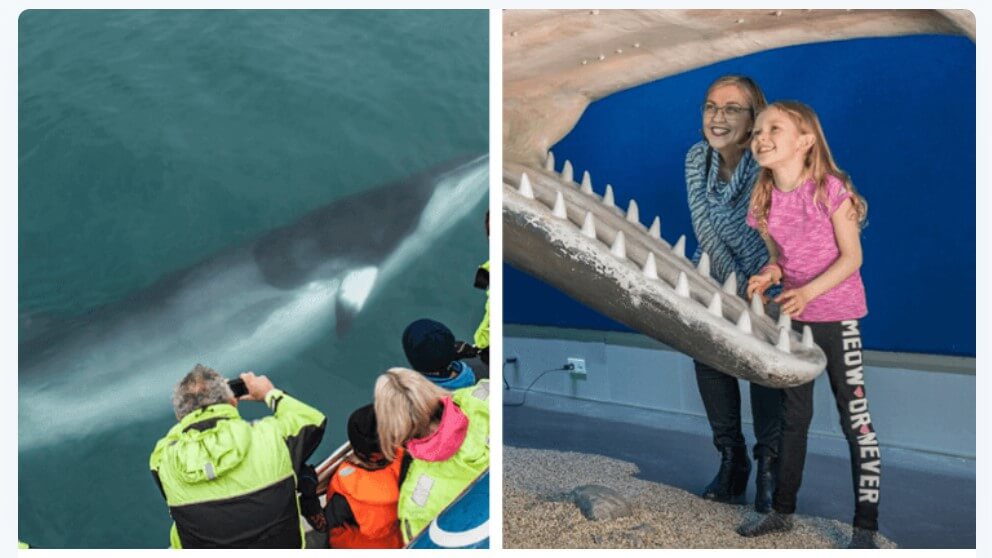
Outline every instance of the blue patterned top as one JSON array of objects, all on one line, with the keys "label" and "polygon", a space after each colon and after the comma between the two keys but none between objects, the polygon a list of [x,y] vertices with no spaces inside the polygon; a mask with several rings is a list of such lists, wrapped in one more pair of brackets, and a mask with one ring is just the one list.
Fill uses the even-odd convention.
[{"label": "blue patterned top", "polygon": [[748,278],[758,272],[768,261],[767,249],[759,233],[745,222],[753,188],[761,169],[749,150],[745,151],[729,182],[723,181],[718,178],[721,155],[704,140],[692,146],[686,155],[685,168],[688,201],[693,227],[699,245],[691,259],[697,264],[703,251],[708,252],[711,263],[711,275],[722,284],[733,270],[737,275],[738,295],[745,297]]}]

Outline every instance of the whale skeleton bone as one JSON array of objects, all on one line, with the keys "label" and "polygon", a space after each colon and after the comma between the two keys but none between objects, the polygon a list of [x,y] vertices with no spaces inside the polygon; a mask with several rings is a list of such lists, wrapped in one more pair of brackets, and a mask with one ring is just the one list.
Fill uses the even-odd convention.
[{"label": "whale skeleton bone", "polygon": [[548,282],[586,305],[720,370],[770,387],[790,387],[808,382],[822,371],[827,360],[807,329],[801,334],[793,330],[787,316],[777,322],[766,314],[758,297],[749,303],[737,296],[734,279],[723,285],[709,275],[709,256],[704,256],[697,267],[684,256],[685,236],[672,246],[603,196],[584,192],[578,184],[552,171],[537,170],[512,162],[504,164],[504,251],[507,262]]},{"label": "whale skeleton bone", "polygon": [[610,317],[732,375],[777,388],[805,383],[821,372],[826,362],[807,325],[800,337],[785,314],[775,323],[758,303],[737,297],[738,278],[732,273],[721,286],[709,274],[709,262],[701,261],[698,270],[686,259],[684,235],[673,246],[661,238],[660,216],[646,228],[640,221],[641,208],[632,200],[626,213],[616,206],[612,185],[600,196],[594,193],[590,174],[585,170],[580,185],[575,184],[573,163],[564,160],[560,176],[550,148],[572,129],[590,102],[635,86],[720,61],[778,47],[842,39],[927,33],[964,35],[975,41],[975,17],[965,10],[510,10],[503,12],[504,260]]},{"label": "whale skeleton bone", "polygon": [[779,47],[863,37],[877,37],[916,34],[956,34],[975,40],[976,26],[974,15],[966,10],[832,10],[815,9],[757,10],[506,10],[503,17],[503,159],[543,167],[546,152],[572,129],[589,103],[622,90],[721,61]]}]

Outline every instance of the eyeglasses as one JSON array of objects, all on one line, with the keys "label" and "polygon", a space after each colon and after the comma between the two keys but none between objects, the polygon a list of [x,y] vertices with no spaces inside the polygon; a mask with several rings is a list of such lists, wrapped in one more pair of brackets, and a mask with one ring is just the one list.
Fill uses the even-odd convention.
[{"label": "eyeglasses", "polygon": [[708,118],[715,118],[718,112],[722,111],[726,119],[731,120],[735,120],[741,118],[746,114],[752,114],[754,110],[750,107],[745,107],[735,104],[730,104],[723,106],[719,106],[713,103],[706,102],[701,107],[701,111],[704,116]]}]

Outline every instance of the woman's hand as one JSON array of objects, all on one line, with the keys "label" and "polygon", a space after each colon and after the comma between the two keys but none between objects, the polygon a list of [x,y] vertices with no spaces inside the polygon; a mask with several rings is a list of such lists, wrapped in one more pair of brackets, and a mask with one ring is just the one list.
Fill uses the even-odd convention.
[{"label": "woman's hand", "polygon": [[804,286],[803,288],[791,289],[784,291],[774,301],[780,304],[781,310],[792,317],[796,317],[802,313],[808,303],[812,298]]},{"label": "woman's hand", "polygon": [[767,303],[767,298],[763,293],[772,286],[780,283],[782,276],[781,268],[776,264],[769,264],[760,270],[759,274],[749,278],[747,289],[747,298],[750,299],[756,293],[762,296],[763,302]]},{"label": "woman's hand", "polygon": [[749,300],[756,294],[760,295],[765,303],[768,299],[764,296],[764,292],[773,285],[772,278],[770,273],[763,273],[757,275],[751,276],[748,281],[747,290],[747,299]]}]

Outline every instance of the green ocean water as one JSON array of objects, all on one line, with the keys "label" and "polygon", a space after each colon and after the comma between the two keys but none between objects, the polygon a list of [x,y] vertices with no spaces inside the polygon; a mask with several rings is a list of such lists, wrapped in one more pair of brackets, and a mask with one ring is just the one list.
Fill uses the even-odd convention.
[{"label": "green ocean water", "polygon": [[[30,341],[85,327],[106,307],[144,290],[163,277],[248,242],[319,207],[461,155],[488,152],[488,11],[27,11],[19,19],[19,329],[22,362]],[[54,438],[59,442],[36,447],[23,442],[41,434],[19,427],[18,537],[39,547],[167,547],[168,511],[148,471],[148,456],[156,440],[173,424],[167,388],[159,404],[124,422]],[[328,414],[328,429],[318,454],[325,454],[345,440],[344,423],[351,410],[371,400],[373,378],[390,366],[406,364],[399,337],[407,322],[427,316],[446,323],[461,338],[470,338],[483,310],[484,294],[471,286],[476,266],[489,257],[482,222],[485,198],[428,250],[372,296],[345,335],[316,331],[318,341],[292,353],[274,355],[267,373],[278,386],[299,395]],[[76,397],[98,394],[128,400],[125,384],[102,377]],[[20,413],[60,413],[60,402],[20,396]],[[69,403],[84,424],[101,410]],[[33,380],[19,370],[20,391]],[[265,414],[245,404],[246,417]],[[170,385],[187,371],[177,369]]]}]

